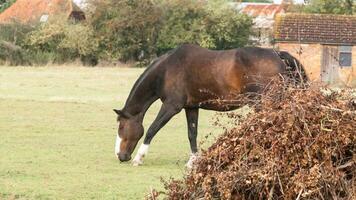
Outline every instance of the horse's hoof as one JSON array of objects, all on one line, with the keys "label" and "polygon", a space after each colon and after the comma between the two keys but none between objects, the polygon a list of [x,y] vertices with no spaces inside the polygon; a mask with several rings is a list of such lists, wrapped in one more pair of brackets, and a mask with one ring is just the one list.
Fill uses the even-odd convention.
[{"label": "horse's hoof", "polygon": [[197,158],[197,154],[191,154],[190,159],[188,161],[185,166],[186,166],[186,168],[191,170],[192,168],[193,170],[194,164]]},{"label": "horse's hoof", "polygon": [[143,164],[143,162],[141,162],[143,161],[133,160],[132,165],[136,167],[137,166],[139,166]]},{"label": "horse's hoof", "polygon": [[191,170],[193,167],[192,163],[188,163],[190,162],[186,163],[186,165],[185,165],[187,169]]},{"label": "horse's hoof", "polygon": [[185,167],[189,170],[192,170],[194,166],[194,161],[190,160],[186,163]]}]

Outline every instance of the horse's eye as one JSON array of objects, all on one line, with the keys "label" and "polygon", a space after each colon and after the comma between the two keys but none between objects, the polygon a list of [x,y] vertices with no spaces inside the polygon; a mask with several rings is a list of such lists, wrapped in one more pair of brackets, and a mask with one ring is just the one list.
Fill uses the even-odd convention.
[{"label": "horse's eye", "polygon": [[121,130],[123,129],[123,125],[120,124],[119,127],[120,131]]}]

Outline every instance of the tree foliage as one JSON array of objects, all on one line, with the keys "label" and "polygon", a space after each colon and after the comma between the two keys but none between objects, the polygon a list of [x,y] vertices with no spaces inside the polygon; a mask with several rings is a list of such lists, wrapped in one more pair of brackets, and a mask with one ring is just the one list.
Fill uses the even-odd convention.
[{"label": "tree foliage", "polygon": [[27,38],[26,44],[31,51],[44,52],[50,52],[55,54],[56,58],[55,62],[63,62],[74,59],[79,57],[82,58],[90,57],[95,55],[98,48],[98,44],[94,31],[91,26],[66,20],[64,17],[59,17],[55,18],[52,18],[48,23],[42,24],[35,30],[30,33]]},{"label": "tree foliage", "polygon": [[273,3],[273,0],[242,0],[242,2],[250,2],[265,3]]},{"label": "tree foliage", "polygon": [[91,23],[99,39],[100,48],[102,57],[109,59],[120,59],[124,61],[131,60],[137,60],[142,59],[143,56],[150,54],[155,51],[154,46],[156,36],[160,22],[161,12],[150,0],[122,0],[118,1],[114,0],[105,0],[103,1],[91,1],[91,4],[96,8],[93,14],[92,13]]},{"label": "tree foliage", "polygon": [[158,44],[157,44],[160,51],[171,49],[182,43],[196,43],[204,47],[215,49],[229,49],[243,46],[248,43],[248,37],[251,32],[252,21],[248,16],[237,13],[237,12],[222,1],[217,1],[206,4],[205,2],[184,0],[182,1],[170,1],[163,5],[166,9],[163,25],[159,33]]},{"label": "tree foliage", "polygon": [[356,10],[356,5],[353,0],[307,0],[307,5],[302,8],[302,11],[308,13],[312,13],[331,14],[344,14],[351,15],[355,14]]},{"label": "tree foliage", "polygon": [[92,15],[91,22],[99,37],[101,55],[108,58],[120,59],[124,61],[131,60],[141,60],[153,57],[184,43],[196,43],[202,46],[217,49],[223,49],[234,48],[246,45],[248,42],[248,37],[251,31],[252,21],[249,17],[238,13],[230,7],[226,6],[226,1],[222,0],[210,2],[194,0],[176,0],[162,1],[140,0],[106,0],[102,1],[91,1],[91,5],[96,8]]},{"label": "tree foliage", "polygon": [[[235,48],[247,45],[252,25],[252,19],[244,14],[240,14],[229,5],[227,0],[202,1],[198,0],[103,0],[99,1],[88,0],[88,12],[86,13],[87,21],[78,23],[70,21],[65,16],[51,16],[48,22],[33,26],[33,31],[28,30],[23,32],[19,46],[29,52],[34,59],[44,63],[48,60],[59,63],[73,60],[77,58],[102,59],[110,61],[138,61],[143,63],[159,55],[184,43],[194,43],[209,48],[218,50]],[[18,40],[16,29],[3,35],[8,38],[1,39],[16,45]]]},{"label": "tree foliage", "polygon": [[16,3],[16,0],[0,0],[0,13],[1,13],[6,9],[11,6],[15,1]]},{"label": "tree foliage", "polygon": [[208,47],[220,50],[225,49],[230,49],[244,46],[249,43],[249,37],[252,33],[252,27],[253,23],[252,18],[244,14],[241,14],[227,4],[222,4],[218,1],[213,3],[206,8],[206,12],[208,13],[205,27],[209,35],[213,41],[213,45]]},{"label": "tree foliage", "polygon": [[28,64],[28,61],[26,59],[26,51],[23,47],[28,33],[34,29],[34,27],[28,25],[24,25],[16,22],[15,21],[11,24],[0,24],[0,63],[6,62],[7,64],[12,65],[19,65]]}]

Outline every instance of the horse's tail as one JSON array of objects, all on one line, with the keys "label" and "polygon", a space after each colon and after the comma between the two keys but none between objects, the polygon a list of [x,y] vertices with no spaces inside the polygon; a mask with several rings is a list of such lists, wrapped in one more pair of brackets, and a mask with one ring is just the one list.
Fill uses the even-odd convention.
[{"label": "horse's tail", "polygon": [[281,59],[282,59],[286,66],[286,70],[289,76],[295,80],[296,80],[297,83],[307,83],[309,80],[306,74],[305,70],[303,66],[299,61],[298,59],[297,59],[287,51],[278,51],[278,54]]}]

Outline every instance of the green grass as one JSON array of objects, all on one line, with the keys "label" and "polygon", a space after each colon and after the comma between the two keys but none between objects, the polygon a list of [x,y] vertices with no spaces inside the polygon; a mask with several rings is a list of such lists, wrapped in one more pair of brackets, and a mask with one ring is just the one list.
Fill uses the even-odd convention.
[{"label": "green grass", "polygon": [[[153,141],[143,166],[134,167],[127,163],[120,163],[114,156],[114,143],[116,135],[116,123],[115,114],[112,109],[122,107],[134,82],[144,69],[124,68],[94,68],[72,67],[0,67],[0,199],[143,199],[151,188],[162,189],[160,177],[166,178],[173,177],[178,178],[183,177],[185,164],[190,152],[187,136],[184,112],[178,113],[157,135]],[[211,126],[214,112],[201,110],[199,122],[199,141],[204,140],[204,135],[220,133],[221,129]],[[156,102],[150,109],[145,118],[144,125],[146,130],[158,111],[160,103]]]}]

